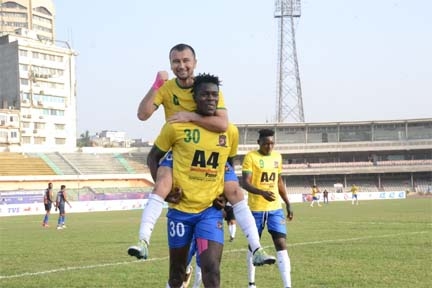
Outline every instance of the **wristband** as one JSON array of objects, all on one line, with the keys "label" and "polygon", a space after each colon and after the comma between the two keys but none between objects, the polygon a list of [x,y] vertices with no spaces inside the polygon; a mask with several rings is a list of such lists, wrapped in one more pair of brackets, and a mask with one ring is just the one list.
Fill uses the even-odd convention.
[{"label": "wristband", "polygon": [[157,90],[163,85],[165,81],[161,78],[160,74],[158,73],[154,82],[152,86],[153,90]]}]

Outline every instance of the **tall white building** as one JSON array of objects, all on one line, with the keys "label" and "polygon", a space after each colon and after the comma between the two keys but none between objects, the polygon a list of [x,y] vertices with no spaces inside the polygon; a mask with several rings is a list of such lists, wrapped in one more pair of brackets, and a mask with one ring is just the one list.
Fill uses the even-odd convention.
[{"label": "tall white building", "polygon": [[[2,24],[5,18],[10,19],[7,30],[0,31],[3,36],[0,36],[0,121],[0,140],[0,151],[8,150],[13,151],[69,151],[76,148],[76,89],[75,62],[76,54],[66,42],[51,41],[50,36],[40,34],[48,29],[41,29],[40,25],[36,29],[19,28],[11,32],[9,28],[11,23],[25,23],[23,22],[13,22],[11,16],[5,13],[9,11],[15,11],[11,14],[19,18],[16,11],[21,11],[26,15],[28,19],[33,19],[33,25],[30,20],[27,27],[35,28],[34,19],[43,22],[38,15],[51,15],[51,33],[54,38],[54,13],[52,1],[34,0],[30,1],[1,1]],[[18,111],[18,123],[11,125],[12,111]],[[7,26],[0,24],[0,29]]]},{"label": "tall white building", "polygon": [[52,0],[16,0],[12,1],[4,0],[0,0],[0,33],[14,33],[15,29],[23,28],[35,31],[35,32],[39,39],[44,39],[53,42],[55,41],[55,12],[54,5]]}]

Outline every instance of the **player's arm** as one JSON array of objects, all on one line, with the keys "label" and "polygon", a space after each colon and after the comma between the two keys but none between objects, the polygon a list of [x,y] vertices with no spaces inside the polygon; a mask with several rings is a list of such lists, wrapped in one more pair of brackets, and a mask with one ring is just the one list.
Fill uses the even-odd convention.
[{"label": "player's arm", "polygon": [[293,212],[291,207],[290,202],[287,195],[286,186],[281,175],[279,173],[278,182],[278,188],[279,194],[282,199],[286,205],[287,214],[287,218],[290,220],[294,219],[293,218]]},{"label": "player's arm", "polygon": [[219,133],[224,132],[228,129],[228,112],[224,109],[218,109],[214,116],[206,116],[200,115],[194,112],[181,111],[176,113],[166,120],[170,123],[185,122],[191,122],[196,124],[210,131]]},{"label": "player's arm", "polygon": [[57,211],[57,209],[59,206],[59,202],[58,195],[57,195],[55,203],[55,211]]},{"label": "player's arm", "polygon": [[67,194],[65,190],[63,193],[63,195],[65,202],[70,206],[68,207],[72,207],[70,203],[67,198]]},{"label": "player's arm", "polygon": [[49,202],[53,203],[56,208],[56,201],[54,201],[54,196],[52,190],[49,190],[48,195],[50,196],[48,196],[49,198]]},{"label": "player's arm", "polygon": [[151,149],[147,158],[147,166],[149,167],[151,175],[154,181],[156,181],[157,177],[157,170],[161,159],[166,153],[166,151],[164,151],[160,150],[157,146],[153,145],[153,146]]},{"label": "player's arm", "polygon": [[141,101],[139,105],[137,115],[138,119],[144,121],[150,118],[153,113],[157,108],[157,107],[154,103],[154,101],[156,94],[158,90],[168,79],[168,73],[165,71],[159,71],[157,74],[155,81],[150,89],[145,96]]},{"label": "player's arm", "polygon": [[258,195],[260,195],[268,201],[273,201],[276,199],[274,193],[270,191],[266,191],[259,189],[250,183],[252,183],[252,173],[248,171],[242,171],[242,187],[250,193]]}]

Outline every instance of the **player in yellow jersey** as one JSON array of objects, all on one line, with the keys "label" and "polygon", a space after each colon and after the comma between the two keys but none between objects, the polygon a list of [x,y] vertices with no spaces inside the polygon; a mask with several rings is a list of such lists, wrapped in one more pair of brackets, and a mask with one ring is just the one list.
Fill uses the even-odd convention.
[{"label": "player in yellow jersey", "polygon": [[310,207],[313,207],[315,202],[316,204],[317,202],[318,207],[321,207],[321,205],[319,201],[320,197],[320,191],[317,185],[313,185],[312,188],[311,192],[312,196],[312,201],[310,205]]},{"label": "player in yellow jersey", "polygon": [[[293,214],[287,194],[286,187],[281,175],[282,169],[282,157],[280,153],[273,151],[274,145],[274,131],[269,129],[263,129],[259,131],[259,136],[258,140],[259,150],[248,152],[245,157],[242,165],[243,187],[249,192],[248,203],[254,216],[259,235],[261,236],[266,224],[268,225],[268,231],[272,237],[274,245],[277,251],[277,261],[284,286],[282,287],[291,287],[291,267],[287,249],[286,240],[287,231],[285,217],[282,208],[281,198],[286,206],[287,216],[288,220],[293,220]],[[249,250],[248,255],[248,272],[249,288],[255,287],[255,268],[251,260],[251,253]]]},{"label": "player in yellow jersey", "polygon": [[[171,49],[169,55],[171,69],[177,77],[168,81],[168,73],[164,71],[159,71],[152,87],[140,103],[138,111],[138,119],[145,121],[162,105],[165,110],[165,116],[168,123],[193,123],[210,131],[217,132],[226,132],[228,125],[228,119],[222,94],[219,90],[217,106],[214,115],[208,115],[204,116],[195,112],[196,108],[191,90],[194,83],[194,71],[197,62],[194,49],[186,44],[178,44]],[[171,202],[179,201],[182,191],[173,185],[172,176],[172,168],[168,165],[161,165],[157,170],[153,171],[152,176],[155,181],[155,186],[143,211],[140,228],[138,245],[129,247],[128,254],[142,260],[148,258],[148,248],[152,231],[157,220],[161,214],[164,202],[168,195]],[[261,247],[259,236],[254,224],[254,220],[243,194],[232,166],[228,164],[225,179],[224,195],[232,205],[237,222],[245,235],[254,252],[254,265],[273,264],[275,260],[274,256],[267,255]],[[172,155],[168,153],[165,157],[169,159]]]},{"label": "player in yellow jersey", "polygon": [[358,201],[358,193],[359,187],[354,184],[353,184],[350,190],[352,194],[352,204],[353,206],[355,202],[356,204],[357,206],[359,202]]},{"label": "player in yellow jersey", "polygon": [[[220,264],[224,239],[222,210],[215,208],[212,202],[223,192],[224,186],[225,163],[237,154],[238,136],[238,129],[230,124],[226,132],[213,132],[193,123],[165,123],[148,156],[148,162],[152,175],[156,174],[159,162],[170,149],[172,149],[173,175],[173,186],[182,190],[182,196],[178,203],[170,203],[167,214],[167,226],[170,261],[168,287],[182,287],[185,275],[187,256],[191,241],[195,235],[201,265],[202,279],[205,287],[220,287]],[[218,103],[219,81],[218,77],[202,73],[195,78],[193,89],[193,96],[197,104],[196,111],[202,115],[214,115]]]}]

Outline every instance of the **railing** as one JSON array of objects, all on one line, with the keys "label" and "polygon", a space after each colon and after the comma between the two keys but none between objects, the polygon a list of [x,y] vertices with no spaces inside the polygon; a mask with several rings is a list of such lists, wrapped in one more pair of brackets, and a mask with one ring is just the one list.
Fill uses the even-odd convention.
[{"label": "railing", "polygon": [[[407,141],[398,141],[354,142],[349,142],[345,143],[341,142],[337,143],[324,143],[302,144],[283,144],[277,143],[274,149],[283,154],[288,153],[302,153],[331,152],[356,151],[368,151],[373,150],[377,151],[388,150],[411,149],[432,149],[432,140],[411,140]],[[239,145],[238,150],[238,155],[243,155],[252,150],[258,149],[258,145]]]}]

